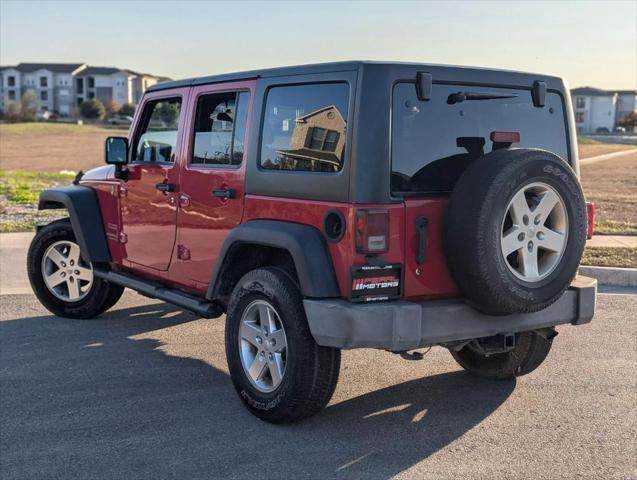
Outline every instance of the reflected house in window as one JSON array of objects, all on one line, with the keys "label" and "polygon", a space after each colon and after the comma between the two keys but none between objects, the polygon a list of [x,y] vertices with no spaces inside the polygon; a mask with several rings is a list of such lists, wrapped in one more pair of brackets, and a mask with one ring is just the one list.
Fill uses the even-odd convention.
[{"label": "reflected house in window", "polygon": [[335,172],[340,170],[342,162],[345,143],[346,121],[334,105],[330,105],[300,117],[296,118],[288,149],[284,150],[276,150],[283,169]]}]

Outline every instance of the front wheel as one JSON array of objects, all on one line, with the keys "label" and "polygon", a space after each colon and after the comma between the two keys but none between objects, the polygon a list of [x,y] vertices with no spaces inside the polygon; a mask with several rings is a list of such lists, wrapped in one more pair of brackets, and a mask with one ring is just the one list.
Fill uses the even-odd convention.
[{"label": "front wheel", "polygon": [[537,368],[546,359],[552,344],[552,338],[557,334],[551,329],[541,331],[529,331],[515,334],[515,347],[511,350],[506,352],[487,354],[484,347],[489,342],[489,338],[473,340],[459,350],[450,349],[450,352],[457,363],[470,373],[481,377],[499,380],[512,378],[528,374]]},{"label": "front wheel", "polygon": [[30,282],[35,294],[44,307],[54,314],[63,317],[83,319],[95,317],[113,306],[123,294],[123,287],[112,284],[93,276],[92,266],[83,260],[69,220],[63,219],[51,223],[38,231],[30,246],[27,257],[27,269]]},{"label": "front wheel", "polygon": [[310,333],[303,306],[300,292],[287,273],[276,268],[265,268],[251,271],[239,281],[232,294],[227,310],[225,339],[227,362],[235,389],[246,406],[255,416],[271,423],[290,423],[313,415],[322,409],[329,401],[337,384],[340,365],[340,349],[318,346]]}]

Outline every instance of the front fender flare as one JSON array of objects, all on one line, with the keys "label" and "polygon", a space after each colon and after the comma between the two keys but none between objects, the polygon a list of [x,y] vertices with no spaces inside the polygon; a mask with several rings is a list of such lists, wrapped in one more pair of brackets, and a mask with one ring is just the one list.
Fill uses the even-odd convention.
[{"label": "front fender flare", "polygon": [[311,226],[283,221],[269,220],[253,220],[235,227],[225,240],[216,263],[208,289],[207,300],[213,300],[218,297],[224,265],[228,259],[228,254],[233,246],[240,244],[248,244],[272,247],[288,251],[294,262],[302,295],[307,298],[334,298],[340,296],[338,285],[331,258],[326,244],[319,230]]},{"label": "front fender flare", "polygon": [[81,251],[82,257],[85,261],[95,263],[110,262],[111,258],[104,231],[101,213],[97,196],[93,189],[83,186],[62,186],[45,190],[41,192],[38,205],[38,210],[65,208],[69,213],[72,228]]}]

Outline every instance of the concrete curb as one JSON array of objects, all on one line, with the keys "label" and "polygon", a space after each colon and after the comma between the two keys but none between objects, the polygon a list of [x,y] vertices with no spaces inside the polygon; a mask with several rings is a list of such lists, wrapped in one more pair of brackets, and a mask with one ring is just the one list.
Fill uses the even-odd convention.
[{"label": "concrete curb", "polygon": [[597,266],[580,266],[579,271],[581,275],[592,277],[597,279],[600,285],[619,286],[626,287],[637,288],[637,269],[633,268],[600,267]]}]

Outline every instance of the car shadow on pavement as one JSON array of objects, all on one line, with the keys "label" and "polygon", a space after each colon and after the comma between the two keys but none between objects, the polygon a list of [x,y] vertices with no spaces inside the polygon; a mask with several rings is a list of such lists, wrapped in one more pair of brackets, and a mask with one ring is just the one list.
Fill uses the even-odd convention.
[{"label": "car shadow on pavement", "polygon": [[328,406],[321,414],[298,424],[277,427],[260,421],[244,410],[225,371],[199,359],[168,355],[161,340],[133,337],[195,320],[195,316],[166,304],[154,304],[108,312],[99,321],[77,321],[48,316],[20,318],[0,322],[1,434],[2,478],[386,478],[412,467],[463,435],[495,411],[513,392],[514,382],[492,382],[473,378],[462,372],[445,373],[404,382]]}]

